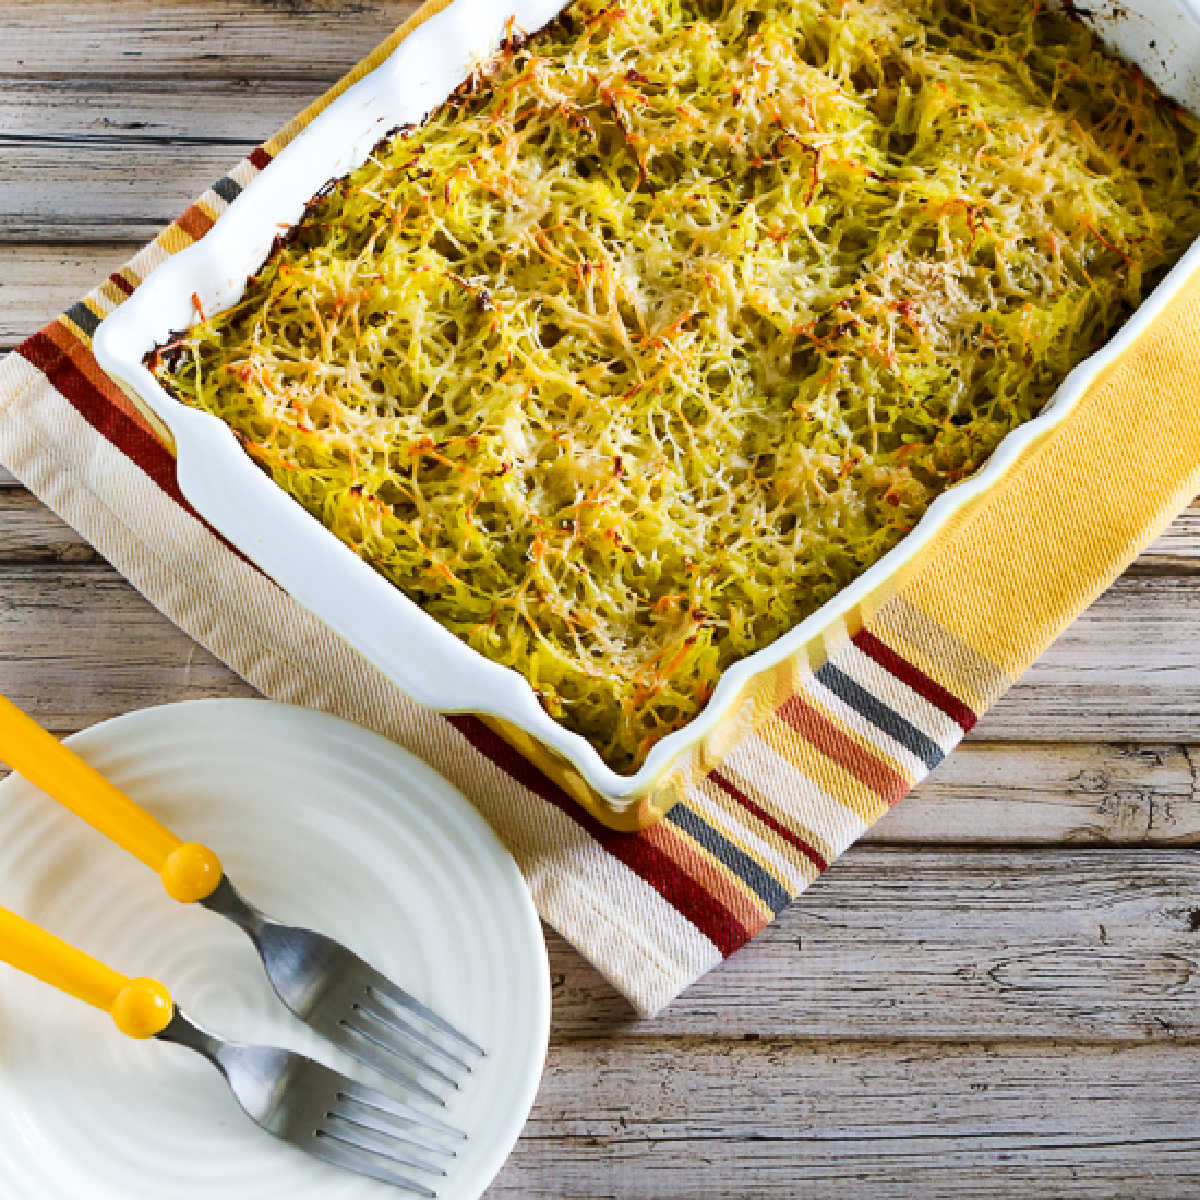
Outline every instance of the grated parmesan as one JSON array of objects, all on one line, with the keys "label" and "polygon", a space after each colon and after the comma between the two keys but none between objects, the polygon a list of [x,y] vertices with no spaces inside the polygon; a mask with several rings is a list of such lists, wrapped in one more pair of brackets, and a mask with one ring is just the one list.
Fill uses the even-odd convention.
[{"label": "grated parmesan", "polygon": [[1108,338],[1199,231],[1197,123],[1163,100],[1135,69],[1107,55],[1078,21],[1016,0],[577,0],[555,24],[526,41],[514,37],[420,127],[401,130],[319,200],[230,310],[195,325],[155,358],[158,375],[179,397],[228,421],[255,462],[356,552],[481,654],[524,673],[551,714],[587,737],[616,770],[635,768],[655,742],[700,711],[725,666],[777,639],[897,544],[941,491],[975,471],[1009,430],[1035,416],[1068,371]]}]

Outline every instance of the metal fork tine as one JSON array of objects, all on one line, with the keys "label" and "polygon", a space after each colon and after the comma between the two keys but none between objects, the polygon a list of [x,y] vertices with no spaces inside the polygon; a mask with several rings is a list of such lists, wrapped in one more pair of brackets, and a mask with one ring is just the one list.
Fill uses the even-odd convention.
[{"label": "metal fork tine", "polygon": [[303,1147],[311,1154],[335,1165],[387,1183],[432,1200],[436,1200],[436,1191],[390,1168],[385,1162],[376,1160],[368,1153],[361,1151],[338,1137],[327,1134],[317,1134]]},{"label": "metal fork tine", "polygon": [[378,972],[372,971],[372,976],[368,985],[368,990],[384,997],[401,1008],[418,1016],[432,1026],[482,1057],[487,1053],[473,1041]]},{"label": "metal fork tine", "polygon": [[457,1158],[457,1151],[446,1145],[435,1141],[429,1136],[422,1135],[425,1126],[415,1124],[412,1119],[382,1112],[350,1097],[341,1097],[340,1106],[330,1113],[330,1117],[340,1117],[385,1134],[389,1134],[430,1152],[450,1158]]},{"label": "metal fork tine", "polygon": [[[449,1086],[457,1090],[460,1085],[454,1078],[428,1063],[427,1061],[408,1049],[385,1028],[381,1030],[374,1029],[369,1026],[347,1020],[343,1022],[344,1027],[352,1031],[362,1038],[404,1061],[436,1077]],[[371,1016],[363,1011],[362,1016]]]},{"label": "metal fork tine", "polygon": [[410,1144],[387,1131],[378,1129],[341,1114],[331,1113],[321,1128],[323,1136],[331,1136],[388,1158],[392,1161],[440,1176],[446,1176],[445,1168],[427,1161],[410,1152]]},{"label": "metal fork tine", "polygon": [[455,1159],[453,1148],[430,1141],[431,1137],[464,1141],[466,1134],[430,1116],[422,1110],[293,1051],[277,1047],[231,1043],[204,1031],[176,1007],[167,1025],[155,1035],[159,1040],[187,1047],[218,1067],[247,1116],[263,1129],[319,1158],[428,1197],[435,1197],[433,1190],[395,1169],[400,1165],[440,1175],[447,1173],[435,1158]]},{"label": "metal fork tine", "polygon": [[466,1140],[467,1134],[430,1116],[408,1104],[369,1086],[353,1081],[348,1081],[339,1089],[338,1099],[350,1099],[368,1107],[419,1124],[456,1139]]},{"label": "metal fork tine", "polygon": [[356,1009],[394,1030],[406,1039],[413,1041],[457,1066],[468,1072],[472,1070],[470,1065],[441,1045],[402,1019],[391,1009],[374,997],[368,991],[365,1003],[355,1004]]},{"label": "metal fork tine", "polygon": [[376,1043],[355,1026],[343,1021],[343,1028],[354,1035],[353,1040],[347,1038],[339,1039],[339,1047],[353,1057],[391,1080],[398,1085],[442,1107],[446,1105],[444,1099],[399,1069],[391,1052],[382,1052]]}]

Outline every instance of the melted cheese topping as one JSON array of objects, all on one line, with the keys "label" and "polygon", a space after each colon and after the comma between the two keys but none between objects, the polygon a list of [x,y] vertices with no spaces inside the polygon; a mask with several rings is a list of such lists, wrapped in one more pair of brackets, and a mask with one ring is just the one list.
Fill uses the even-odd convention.
[{"label": "melted cheese topping", "polygon": [[1007,432],[1036,414],[1068,371],[1106,340],[1200,229],[1196,124],[1163,101],[1134,69],[1105,55],[1079,23],[1015,0],[577,0],[557,23],[523,44],[514,37],[421,127],[401,131],[318,201],[232,309],[192,327],[157,362],[159,376],[183,399],[223,418],[278,484],[434,617],[485,655],[525,674],[550,713],[589,738],[616,770],[635,768],[653,743],[700,711],[725,666],[777,639],[897,544],[941,491],[975,471]]}]

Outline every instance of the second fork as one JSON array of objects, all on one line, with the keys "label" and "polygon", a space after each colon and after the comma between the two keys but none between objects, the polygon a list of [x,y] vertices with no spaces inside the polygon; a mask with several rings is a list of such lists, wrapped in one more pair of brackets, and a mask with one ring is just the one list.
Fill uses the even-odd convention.
[{"label": "second fork", "polygon": [[177,1008],[165,986],[149,978],[130,979],[14,913],[0,907],[0,959],[110,1014],[119,1031],[133,1038],[154,1038],[188,1047],[205,1057],[220,1071],[243,1110],[258,1126],[313,1156],[426,1197],[436,1198],[435,1190],[412,1175],[413,1171],[436,1178],[447,1175],[446,1165],[457,1156],[453,1144],[466,1136],[419,1110],[365,1086],[309,1058],[286,1049],[228,1042],[196,1026]]}]

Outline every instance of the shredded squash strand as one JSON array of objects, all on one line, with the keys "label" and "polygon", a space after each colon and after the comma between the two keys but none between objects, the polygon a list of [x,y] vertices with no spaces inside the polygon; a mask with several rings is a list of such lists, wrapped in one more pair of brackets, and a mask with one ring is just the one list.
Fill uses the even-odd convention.
[{"label": "shredded squash strand", "polygon": [[532,39],[513,38],[421,126],[400,131],[319,199],[230,310],[195,324],[154,359],[160,378],[182,399],[221,417],[280,486],[435,618],[483,654],[526,675],[550,714],[587,737],[616,770],[634,769],[654,743],[700,711],[725,666],[776,640],[897,544],[941,491],[977,470],[1005,434],[1037,413],[1069,370],[1106,340],[1199,231],[1197,123],[1163,100],[1135,69],[1107,55],[1080,23],[1030,0],[580,0]]}]

